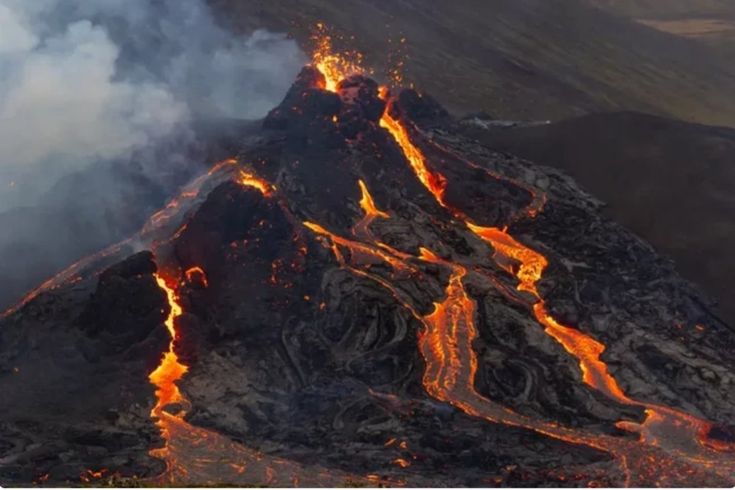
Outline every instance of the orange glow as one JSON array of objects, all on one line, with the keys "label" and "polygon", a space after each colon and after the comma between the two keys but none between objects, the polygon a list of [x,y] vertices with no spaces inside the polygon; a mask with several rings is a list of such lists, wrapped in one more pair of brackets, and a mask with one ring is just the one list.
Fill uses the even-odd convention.
[{"label": "orange glow", "polygon": [[200,266],[194,266],[185,271],[186,278],[190,282],[192,282],[198,277],[202,284],[205,288],[209,286],[207,276],[205,272]]},{"label": "orange glow", "polygon": [[[446,299],[440,303],[434,303],[434,311],[424,318],[427,328],[420,340],[426,364],[423,381],[424,386],[431,395],[440,400],[451,401],[456,388],[474,380],[477,364],[475,355],[466,356],[459,344],[455,347],[451,339],[456,339],[458,334],[465,333],[470,345],[476,336],[474,321],[475,304],[466,294],[462,281],[466,273],[464,269],[458,267],[451,275],[446,291]],[[429,252],[422,248],[422,252]]]},{"label": "orange glow", "polygon": [[[386,110],[379,124],[393,137],[418,179],[442,206],[464,221],[470,231],[494,248],[493,258],[499,266],[517,278],[517,289],[525,293],[523,303],[529,303],[534,316],[546,333],[577,359],[585,383],[618,402],[646,407],[646,418],[641,424],[622,420],[616,427],[641,434],[638,441],[580,428],[565,427],[557,423],[520,414],[481,395],[474,387],[479,360],[473,345],[479,333],[475,319],[477,304],[465,288],[465,283],[482,279],[484,272],[472,271],[421,246],[417,257],[395,249],[372,236],[368,227],[377,218],[389,219],[389,215],[377,207],[364,182],[360,180],[362,218],[353,228],[356,241],[333,234],[317,223],[306,221],[304,226],[318,235],[317,239],[330,247],[340,267],[358,276],[372,280],[389,292],[419,326],[418,349],[424,361],[423,385],[429,395],[460,410],[468,415],[489,421],[527,429],[573,444],[581,444],[613,454],[620,464],[626,486],[636,482],[636,473],[662,463],[682,466],[687,462],[731,477],[735,470],[731,453],[720,456],[733,446],[708,437],[711,424],[669,408],[635,401],[627,397],[600,358],[606,348],[603,344],[576,329],[558,323],[549,313],[536,287],[548,265],[547,258],[516,240],[504,229],[476,225],[448,206],[444,200],[447,183],[445,176],[428,168],[425,155],[411,140],[409,130]],[[345,482],[345,475],[338,472],[305,470],[297,464],[273,458],[244,447],[217,433],[192,426],[183,419],[190,405],[176,384],[188,371],[175,352],[177,320],[184,312],[173,282],[155,274],[156,283],[166,295],[170,310],[164,322],[171,340],[158,366],[148,377],[156,389],[156,403],[151,412],[165,442],[164,448],[150,450],[150,454],[166,461],[167,472],[156,480],[156,484],[197,483],[209,486],[215,483],[265,483],[272,486],[296,485],[329,486]],[[442,298],[434,302],[431,314],[419,313],[405,293],[392,282],[400,270],[420,277],[422,270],[414,264],[417,259],[449,268],[451,272]],[[332,54],[331,40],[322,24],[318,24],[319,36],[313,64],[326,76],[326,89],[334,91],[341,80],[353,73],[364,73],[361,54],[353,53]],[[181,200],[195,197],[202,181],[198,180],[148,223],[165,222],[175,215]],[[274,186],[250,173],[241,170],[236,181],[269,197],[275,190]],[[543,207],[545,195],[534,195],[534,201],[525,215],[533,218]],[[207,286],[206,272],[195,265],[184,273],[189,282],[198,275]],[[383,445],[408,450],[408,444],[391,438]],[[214,166],[210,174],[227,165],[236,165],[237,159],[228,159]],[[376,483],[385,481],[376,475],[369,475],[357,483]],[[411,465],[410,460],[398,458],[391,462],[403,469]],[[174,415],[165,410],[171,404],[180,404],[183,409]],[[388,87],[380,87],[380,98],[389,99]],[[389,264],[390,268],[371,267],[381,263]],[[390,270],[380,276],[375,270]],[[90,471],[84,478],[97,475]]]},{"label": "orange glow", "polygon": [[420,259],[428,262],[437,263],[443,263],[442,259],[429,249],[424,247],[420,247],[419,250],[420,256],[419,254]]},{"label": "orange glow", "polygon": [[161,226],[165,226],[179,212],[181,203],[198,196],[201,185],[206,181],[207,177],[219,172],[223,168],[237,163],[236,158],[229,158],[215,164],[207,173],[195,179],[183,188],[178,196],[169,201],[164,208],[153,214],[135,236],[128,238],[101,251],[80,260],[74,263],[59,273],[48,279],[34,289],[28,292],[16,305],[12,306],[0,314],[0,319],[13,314],[44,291],[56,288],[67,282],[81,280],[79,272],[95,262],[109,256],[116,254],[132,241],[148,241],[147,234]]},{"label": "orange glow", "polygon": [[316,24],[316,31],[312,38],[315,43],[315,47],[312,56],[312,65],[318,69],[325,77],[326,81],[325,89],[332,92],[336,92],[339,82],[351,75],[370,72],[363,67],[363,54],[356,51],[346,51],[338,53],[333,50],[332,38],[324,24],[320,22]]},{"label": "orange glow", "polygon": [[415,270],[415,268],[409,264],[404,263],[403,261],[378,247],[374,247],[360,242],[350,240],[329,232],[320,225],[308,221],[303,224],[310,230],[318,234],[329,238],[332,242],[335,255],[341,263],[344,259],[338,248],[334,247],[341,246],[347,248],[352,252],[388,263],[395,269],[404,271]]},{"label": "orange glow", "polygon": [[[166,422],[168,414],[164,414],[164,408],[171,404],[187,404],[176,383],[188,370],[187,366],[179,362],[174,346],[177,335],[175,321],[184,312],[180,305],[175,291],[162,276],[156,273],[155,278],[159,287],[165,292],[170,311],[165,321],[165,325],[170,335],[170,341],[168,350],[164,355],[159,365],[149,376],[149,380],[156,388],[157,402],[151,412],[151,416],[157,419],[157,423],[166,442],[166,447],[152,450],[151,455],[159,458],[166,459],[168,455],[169,432]],[[183,420],[183,412],[174,417]]]},{"label": "orange glow", "polygon": [[514,273],[506,259],[512,259],[521,265],[515,274],[519,281],[518,290],[527,292],[539,299],[539,294],[535,284],[541,279],[543,272],[548,265],[547,259],[542,255],[519,243],[507,233],[497,228],[489,227],[481,227],[467,221],[468,228],[476,235],[490,244],[495,250],[494,259],[509,272]]},{"label": "orange glow", "polygon": [[266,197],[270,196],[275,189],[275,187],[264,180],[258,177],[251,173],[243,171],[240,172],[238,183],[246,187],[250,187],[254,188],[262,193]]},{"label": "orange glow", "polygon": [[[583,381],[609,397],[621,403],[631,404],[635,402],[627,397],[614,379],[609,373],[606,364],[599,359],[606,346],[578,330],[560,324],[546,311],[545,304],[538,292],[536,284],[542,277],[548,262],[544,256],[520,243],[505,232],[497,228],[481,227],[467,222],[468,228],[479,237],[490,244],[495,250],[494,259],[519,279],[518,290],[532,294],[537,299],[532,309],[536,320],[545,328],[545,332],[552,337],[577,359],[583,374]],[[511,260],[520,264],[514,273]]]},{"label": "orange glow", "polygon": [[613,376],[609,374],[607,366],[600,358],[601,354],[605,351],[605,346],[591,337],[575,329],[560,324],[550,315],[546,311],[544,302],[540,301],[534,305],[533,310],[536,318],[545,328],[545,332],[556,340],[571,354],[577,359],[583,374],[583,381],[609,397],[623,404],[635,404],[636,402],[628,397],[619,386]]},{"label": "orange glow", "polygon": [[[101,479],[108,471],[105,467],[97,471],[88,469],[81,474],[79,478],[82,482],[86,483],[90,483],[94,479]],[[45,477],[41,477],[37,480],[40,482],[46,481],[48,478],[48,473]]]},{"label": "orange glow", "polygon": [[431,171],[427,166],[424,155],[411,141],[408,132],[400,122],[389,115],[387,109],[380,120],[380,126],[387,130],[393,137],[402,150],[411,167],[423,185],[433,194],[436,199],[443,207],[448,208],[444,200],[444,196],[447,183],[445,177],[439,173]]},{"label": "orange glow", "polygon": [[[583,373],[583,381],[613,398],[623,403],[632,403],[608,372],[607,367],[599,358],[604,349],[602,344],[579,331],[559,324],[548,314],[536,286],[548,264],[548,260],[541,254],[521,244],[506,232],[498,228],[476,226],[465,218],[466,225],[477,236],[491,245],[495,250],[494,258],[499,265],[519,279],[518,290],[532,294],[537,301],[532,310],[538,322],[545,327],[545,332],[554,338],[571,354],[577,358]],[[430,191],[441,206],[451,210],[444,200],[444,192],[447,184],[444,176],[427,168],[424,154],[411,142],[407,131],[399,121],[391,118],[387,110],[381,120],[381,125],[389,131],[402,149],[414,172],[423,185]],[[439,258],[426,249],[421,249],[422,259],[436,262]],[[518,268],[514,271],[514,264],[518,264]]]},{"label": "orange glow", "polygon": [[218,162],[212,166],[213,167],[209,170],[207,175],[213,175],[213,174],[218,172],[222,168],[228,165],[233,165],[237,164],[238,160],[235,158],[229,158]]},{"label": "orange glow", "polygon": [[378,210],[371,195],[370,194],[363,180],[359,180],[358,183],[362,194],[360,202],[361,207],[367,216],[374,218],[378,217],[388,219],[390,216],[385,212]]},{"label": "orange glow", "polygon": [[391,217],[387,213],[382,211],[377,208],[371,195],[370,194],[364,181],[359,180],[358,183],[361,190],[361,199],[359,203],[364,212],[364,216],[354,227],[353,232],[357,237],[369,240],[372,240],[372,235],[369,230],[369,228],[373,221],[378,218],[388,219]]}]

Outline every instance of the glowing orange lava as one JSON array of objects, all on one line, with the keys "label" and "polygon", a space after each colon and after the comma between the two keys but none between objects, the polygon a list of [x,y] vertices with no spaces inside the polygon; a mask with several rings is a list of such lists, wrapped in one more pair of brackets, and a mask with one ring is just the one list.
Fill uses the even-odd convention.
[{"label": "glowing orange lava", "polygon": [[361,192],[361,197],[360,204],[367,217],[373,218],[373,219],[378,217],[388,219],[390,216],[385,212],[381,211],[377,208],[371,195],[364,181],[360,179],[358,182]]},{"label": "glowing orange lava", "polygon": [[[519,279],[518,290],[532,294],[537,299],[532,309],[536,320],[545,327],[545,332],[556,340],[571,354],[578,359],[583,375],[583,381],[616,401],[627,404],[634,403],[624,393],[615,380],[608,372],[606,364],[600,360],[600,355],[605,351],[605,346],[591,337],[584,334],[578,330],[560,324],[546,311],[546,307],[537,290],[537,282],[541,279],[548,262],[544,256],[518,242],[506,232],[497,228],[479,226],[467,221],[468,228],[494,248],[495,252],[494,259]],[[519,264],[514,273],[512,262]]]},{"label": "glowing orange lava", "polygon": [[[185,412],[189,405],[176,384],[187,372],[189,368],[180,362],[174,350],[174,345],[177,338],[176,321],[183,311],[175,289],[160,275],[156,273],[155,278],[161,290],[165,292],[170,309],[165,324],[171,338],[168,349],[158,367],[150,374],[149,379],[156,387],[157,402],[151,412],[165,442],[164,447],[150,450],[150,455],[166,461],[166,471],[161,475],[149,481],[156,486],[166,485],[219,486],[226,484],[248,486],[257,485],[289,486],[303,484],[307,486],[344,486],[345,482],[353,480],[360,482],[365,480],[337,471],[330,471],[317,467],[305,468],[294,462],[272,457],[246,447],[212,431],[193,426],[184,420]],[[175,414],[169,413],[165,407],[178,403],[183,408]]]},{"label": "glowing orange lava", "polygon": [[363,238],[371,238],[372,234],[370,233],[369,228],[373,221],[378,218],[389,219],[390,215],[387,213],[378,209],[375,204],[373,199],[366,185],[363,180],[357,181],[361,191],[361,199],[359,203],[364,213],[364,217],[355,225],[353,233],[358,237]]},{"label": "glowing orange lava", "polygon": [[[159,287],[165,292],[170,310],[165,321],[165,325],[170,337],[169,347],[158,366],[149,376],[149,380],[156,388],[157,401],[151,412],[151,416],[157,420],[157,424],[165,441],[165,447],[151,450],[151,455],[165,460],[169,469],[172,465],[169,453],[170,424],[177,420],[183,421],[184,412],[183,407],[189,403],[181,393],[176,383],[189,369],[180,362],[174,348],[177,335],[175,321],[184,311],[179,303],[176,292],[161,275],[156,274],[155,278]],[[165,412],[164,408],[173,404],[182,404],[182,409],[175,416]]]},{"label": "glowing orange lava", "polygon": [[332,92],[336,92],[339,82],[351,75],[357,73],[362,74],[369,71],[363,67],[363,56],[360,52],[354,51],[348,51],[340,53],[336,52],[333,48],[332,37],[328,32],[326,26],[322,23],[316,23],[316,31],[312,38],[315,43],[315,48],[312,54],[312,65],[318,69],[325,77],[326,81],[325,89]]},{"label": "glowing orange lava", "polygon": [[[308,221],[303,224],[312,231],[319,235],[327,237],[333,242],[334,246],[341,246],[347,248],[354,254],[360,255],[367,258],[385,262],[389,264],[397,270],[406,271],[412,271],[417,269],[413,266],[408,264],[379,247],[375,247],[359,242],[350,240],[325,230],[321,225]],[[336,249],[335,255],[341,258],[341,253]]]},{"label": "glowing orange lava", "polygon": [[201,267],[197,266],[193,266],[185,271],[185,274],[188,281],[191,282],[198,278],[201,282],[204,287],[208,287],[209,285],[206,273]]},{"label": "glowing orange lava", "polygon": [[[179,195],[167,202],[165,206],[151,216],[137,234],[96,253],[82,259],[74,263],[45,281],[37,287],[29,292],[17,303],[0,314],[0,319],[13,314],[44,291],[52,290],[66,283],[81,280],[80,272],[87,267],[101,260],[118,253],[126,246],[135,242],[150,243],[150,234],[171,221],[181,209],[181,204],[198,196],[199,190],[208,177],[220,172],[223,168],[236,164],[237,160],[233,158],[229,158],[216,163],[206,174],[196,178],[182,189]],[[176,238],[187,225],[183,225],[171,238]]]},{"label": "glowing orange lava", "polygon": [[[419,180],[441,205],[465,222],[470,230],[493,247],[498,264],[519,278],[518,290],[531,294],[536,299],[531,310],[545,331],[578,360],[585,383],[621,403],[647,407],[647,419],[641,425],[625,422],[618,424],[623,429],[639,431],[642,442],[661,447],[668,446],[668,450],[710,470],[715,466],[712,461],[722,459],[719,455],[707,449],[699,441],[710,426],[707,422],[669,408],[634,401],[625,394],[600,357],[606,348],[602,343],[576,329],[562,325],[549,314],[536,286],[548,264],[544,256],[517,241],[503,229],[477,226],[468,220],[463,213],[448,206],[444,198],[447,182],[443,175],[428,168],[424,154],[411,140],[407,128],[386,110],[379,124],[392,135]],[[474,303],[467,295],[461,282],[467,271],[461,266],[443,261],[433,253],[422,247],[420,259],[452,266],[452,271],[444,302],[435,304],[435,311],[423,319],[425,330],[420,339],[420,346],[426,365],[424,384],[428,392],[437,398],[451,403],[469,414],[495,421],[528,428],[570,442],[580,443],[616,454],[630,476],[628,466],[630,462],[623,443],[601,435],[595,435],[527,419],[480,396],[473,388],[477,362],[471,343],[477,334],[474,324]],[[533,200],[526,212],[527,217],[535,217],[545,204],[546,197],[532,191]],[[682,433],[676,437],[665,437],[673,425]],[[388,90],[381,88],[380,97],[387,98]],[[732,471],[733,464],[727,464],[724,472]]]},{"label": "glowing orange lava", "polygon": [[242,185],[247,187],[251,187],[256,189],[261,192],[265,197],[270,196],[275,189],[275,187],[264,180],[251,173],[244,171],[240,171],[238,182]]},{"label": "glowing orange lava", "polygon": [[439,203],[445,208],[449,208],[445,201],[444,196],[447,184],[445,177],[439,173],[431,171],[427,166],[424,155],[411,141],[409,134],[405,127],[396,119],[390,116],[387,109],[380,120],[380,126],[386,129],[394,138],[403,151],[404,155],[414,172],[421,182],[434,196]]}]

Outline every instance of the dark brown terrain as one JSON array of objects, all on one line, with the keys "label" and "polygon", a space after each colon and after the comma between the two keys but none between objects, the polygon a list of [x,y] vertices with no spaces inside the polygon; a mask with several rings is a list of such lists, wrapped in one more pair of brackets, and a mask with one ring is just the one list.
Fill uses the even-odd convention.
[{"label": "dark brown terrain", "polygon": [[[389,54],[403,50],[408,56],[404,69],[405,79],[438,98],[450,111],[458,113],[485,111],[500,119],[531,120],[556,120],[592,112],[632,110],[714,125],[735,125],[735,65],[731,57],[701,43],[649,27],[623,15],[622,7],[612,11],[599,9],[596,0],[460,0],[449,2],[427,2],[423,0],[346,0],[337,2],[329,0],[208,0],[224,23],[237,31],[248,31],[262,26],[292,34],[306,49],[314,23],[322,21],[346,38],[340,46],[364,52],[368,65],[384,70]],[[652,5],[646,13],[668,11],[670,1]],[[730,2],[721,2],[719,13],[733,10]],[[400,38],[406,37],[406,45],[398,49]],[[700,0],[689,0],[687,5],[698,5]]]},{"label": "dark brown terrain", "polygon": [[699,42],[720,51],[729,60],[735,53],[735,3],[728,0],[590,0],[594,5],[660,31]]}]

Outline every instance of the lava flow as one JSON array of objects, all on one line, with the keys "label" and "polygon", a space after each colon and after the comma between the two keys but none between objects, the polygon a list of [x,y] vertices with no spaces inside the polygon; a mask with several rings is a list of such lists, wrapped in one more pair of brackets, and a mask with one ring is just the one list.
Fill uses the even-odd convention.
[{"label": "lava flow", "polygon": [[[577,330],[560,324],[546,311],[545,303],[540,296],[536,286],[548,264],[548,260],[541,254],[521,244],[504,231],[491,227],[481,227],[467,221],[468,228],[476,235],[491,245],[495,251],[494,260],[519,279],[518,290],[530,293],[537,300],[532,309],[537,321],[545,327],[545,332],[562,345],[567,351],[578,359],[583,375],[583,381],[616,401],[626,404],[634,404],[633,400],[627,397],[614,379],[608,372],[606,364],[599,359],[605,349],[604,345]],[[512,262],[520,264],[514,273]]]},{"label": "lava flow", "polygon": [[[256,484],[271,486],[329,486],[338,487],[354,481],[362,486],[372,486],[381,483],[382,479],[362,478],[340,471],[328,470],[318,467],[306,467],[294,462],[269,456],[239,444],[213,431],[193,426],[184,419],[190,403],[183,395],[176,383],[188,372],[188,367],[181,363],[175,351],[176,341],[179,337],[177,330],[177,319],[184,313],[176,288],[159,273],[154,276],[158,285],[165,294],[170,309],[165,322],[170,338],[169,346],[157,368],[149,376],[150,382],[156,386],[157,401],[151,412],[165,442],[164,446],[150,451],[151,456],[161,459],[166,463],[166,472],[150,480],[156,485],[182,485],[215,486],[223,484],[249,486]],[[251,173],[242,171],[237,181],[242,186],[256,189],[268,198],[275,190],[275,186]],[[206,272],[199,265],[188,269],[184,274],[190,282],[195,277],[199,277],[203,286],[208,286]]]},{"label": "lava flow", "polygon": [[240,171],[238,182],[242,185],[246,187],[250,187],[254,188],[262,193],[266,197],[270,196],[273,191],[275,190],[275,186],[249,172],[244,171]]},{"label": "lava flow", "polygon": [[[475,225],[462,212],[449,206],[445,198],[447,179],[440,173],[429,169],[424,153],[413,143],[405,125],[391,114],[387,89],[381,88],[379,95],[389,103],[380,121],[380,126],[391,134],[418,179],[441,206],[463,221],[471,232],[493,247],[495,260],[500,266],[518,278],[518,290],[528,293],[534,298],[531,311],[546,333],[553,338],[578,360],[584,383],[620,403],[645,407],[647,416],[643,424],[619,422],[619,428],[640,432],[640,442],[667,450],[679,458],[712,470],[721,456],[700,441],[712,425],[697,418],[669,408],[633,400],[625,394],[600,357],[606,348],[603,344],[578,330],[561,324],[549,314],[536,286],[548,264],[546,257],[517,241],[504,229]],[[452,271],[444,302],[435,304],[435,312],[421,319],[425,329],[420,338],[420,349],[426,363],[424,386],[432,396],[452,404],[469,414],[497,422],[528,428],[568,442],[585,444],[615,454],[627,468],[627,452],[632,448],[622,440],[565,428],[552,424],[531,420],[480,396],[473,387],[478,361],[471,345],[477,333],[474,324],[474,303],[466,294],[462,281],[468,271],[459,265],[446,262],[424,249],[420,259],[450,266]],[[347,65],[337,56],[333,58],[319,54],[315,64],[327,78],[326,88],[333,91],[348,73],[341,69]],[[331,234],[318,225],[307,222],[309,228],[332,239],[334,252],[343,267],[346,263],[337,246],[346,246],[352,251],[366,247],[365,243],[356,243]],[[363,197],[361,204],[366,215],[354,228],[361,238],[370,238],[367,228],[376,216],[374,203],[367,201],[365,184],[360,182]],[[533,200],[525,215],[530,218],[536,217],[546,199],[533,191]],[[386,255],[379,257],[395,267],[405,266],[405,254],[399,256],[388,249]],[[385,280],[351,267],[353,271],[377,281],[395,293],[395,288]],[[377,247],[368,247],[373,254],[382,247],[376,242]],[[732,470],[729,463],[724,473]]]},{"label": "lava flow", "polygon": [[[458,217],[463,219],[468,229],[495,249],[494,257],[500,266],[513,273],[513,262],[519,265],[515,274],[519,281],[518,290],[532,294],[536,301],[532,306],[533,314],[544,330],[578,360],[585,383],[619,403],[646,407],[647,418],[642,424],[620,421],[618,427],[640,433],[640,442],[664,448],[682,458],[711,470],[716,466],[715,461],[724,462],[723,456],[702,441],[712,424],[688,414],[663,406],[633,400],[625,394],[600,357],[606,348],[603,344],[576,329],[562,325],[549,314],[536,286],[549,261],[541,254],[521,244],[505,231],[494,227],[482,227],[473,223],[460,212],[448,206],[444,199],[446,180],[442,175],[428,169],[424,154],[410,139],[408,132],[399,120],[392,118],[386,110],[380,125],[390,132],[420,181],[434,196],[437,202]],[[470,349],[453,358],[444,352],[439,355],[437,350],[424,349],[427,365],[431,365],[433,355],[445,366],[445,372],[436,375],[449,373],[449,383],[454,382],[456,368],[450,361],[469,363],[470,383],[473,383],[476,359]],[[437,325],[449,322],[456,331],[459,325],[468,323],[468,314],[458,323],[456,309],[469,308],[459,292],[462,275],[455,270],[447,292],[448,301],[455,305],[452,314],[442,322],[433,321]],[[602,448],[619,455],[620,449],[599,437],[589,446]],[[464,405],[457,399],[450,399],[449,402],[474,415],[483,416],[472,406]],[[570,441],[586,439],[575,435],[568,439],[557,432],[535,427],[540,432]],[[436,379],[430,376],[426,383],[427,388],[436,391]],[[447,308],[437,306],[436,316],[445,317]],[[732,472],[732,461],[723,467],[723,474]],[[465,327],[470,338],[473,330]],[[432,344],[434,348],[439,341],[436,337]],[[449,346],[463,345],[452,341]],[[433,316],[426,319],[432,325]],[[471,384],[467,389],[475,394]],[[529,213],[530,218],[536,213]]]},{"label": "lava flow", "polygon": [[[173,465],[169,449],[169,442],[172,424],[183,421],[185,413],[183,409],[188,403],[176,384],[189,369],[180,362],[175,351],[175,343],[177,338],[176,319],[184,312],[178,301],[177,293],[160,274],[156,274],[155,278],[159,287],[165,293],[169,307],[169,312],[165,321],[165,325],[170,337],[169,346],[159,365],[149,376],[149,380],[156,388],[156,395],[157,401],[151,412],[151,416],[157,420],[157,424],[166,443],[164,447],[151,450],[151,455],[164,460],[167,465],[167,473],[171,472]],[[181,405],[179,411],[174,415],[167,412],[165,408],[174,406],[175,404]]]},{"label": "lava flow", "polygon": [[353,232],[357,237],[371,236],[369,228],[375,219],[379,218],[388,219],[390,218],[389,214],[377,208],[371,195],[366,185],[363,180],[357,181],[361,191],[361,199],[359,203],[364,212],[364,216],[354,227]]}]

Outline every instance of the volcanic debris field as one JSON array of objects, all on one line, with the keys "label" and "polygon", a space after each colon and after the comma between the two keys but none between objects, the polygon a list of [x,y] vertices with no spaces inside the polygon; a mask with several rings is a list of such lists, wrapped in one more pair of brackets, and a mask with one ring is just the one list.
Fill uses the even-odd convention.
[{"label": "volcanic debris field", "polygon": [[61,485],[139,480],[144,484],[315,486],[370,485],[416,486],[735,486],[734,365],[735,333],[707,310],[707,300],[645,242],[599,213],[602,205],[561,172],[495,152],[459,134],[456,121],[430,97],[411,90],[388,90],[363,75],[335,78],[336,69],[305,67],[279,107],[271,110],[257,136],[246,139],[238,156],[220,163],[184,189],[135,236],[67,269],[6,313],[0,323],[0,478],[2,485]]}]

